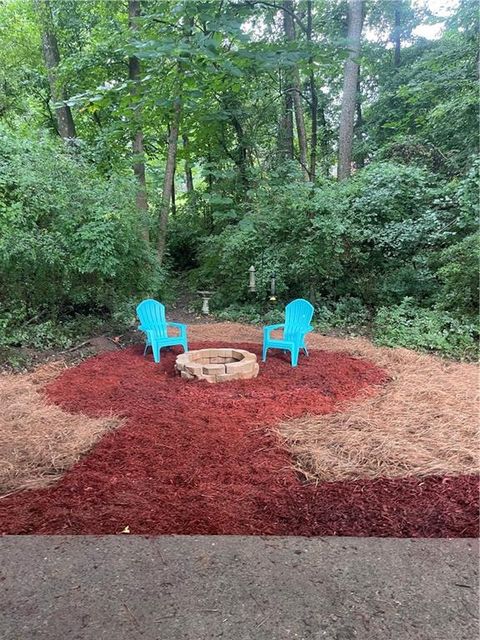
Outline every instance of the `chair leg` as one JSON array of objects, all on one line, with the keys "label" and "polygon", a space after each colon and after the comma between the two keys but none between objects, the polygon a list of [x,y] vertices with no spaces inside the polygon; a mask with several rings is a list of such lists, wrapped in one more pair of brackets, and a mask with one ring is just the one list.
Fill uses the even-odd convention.
[{"label": "chair leg", "polygon": [[299,348],[293,348],[291,351],[291,365],[292,367],[296,367],[298,363]]},{"label": "chair leg", "polygon": [[155,364],[156,363],[160,363],[160,345],[156,344],[158,343],[153,342],[152,345],[152,350]]},{"label": "chair leg", "polygon": [[262,361],[265,362],[266,360],[267,353],[268,349],[268,346],[264,344],[263,346],[262,355]]}]

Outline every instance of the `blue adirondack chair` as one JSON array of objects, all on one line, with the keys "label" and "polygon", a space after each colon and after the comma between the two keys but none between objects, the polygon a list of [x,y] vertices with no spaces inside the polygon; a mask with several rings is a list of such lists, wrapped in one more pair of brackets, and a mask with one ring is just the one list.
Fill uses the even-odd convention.
[{"label": "blue adirondack chair", "polygon": [[[149,346],[152,350],[155,363],[160,362],[160,349],[164,347],[178,345],[182,346],[184,351],[188,351],[187,334],[187,329],[186,325],[178,323],[166,321],[165,310],[164,305],[157,301],[152,299],[146,299],[139,304],[136,309],[137,315],[140,321],[139,329],[146,334],[145,355]],[[168,327],[177,327],[180,331],[180,335],[174,336],[168,336]]]},{"label": "blue adirondack chair", "polygon": [[[305,343],[305,335],[314,329],[310,324],[313,316],[314,308],[307,300],[301,299],[295,299],[286,306],[285,313],[285,322],[282,324],[270,325],[263,328],[263,351],[262,357],[265,362],[268,349],[273,348],[291,352],[291,363],[293,367],[297,366],[300,350],[303,350],[308,357],[308,352]],[[272,331],[278,329],[283,329],[283,336],[280,338],[271,338],[270,335]]]}]

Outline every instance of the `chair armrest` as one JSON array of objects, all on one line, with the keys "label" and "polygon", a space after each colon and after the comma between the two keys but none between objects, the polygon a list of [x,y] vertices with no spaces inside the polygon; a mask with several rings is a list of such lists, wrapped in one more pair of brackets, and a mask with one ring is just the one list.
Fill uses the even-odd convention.
[{"label": "chair armrest", "polygon": [[186,333],[187,327],[185,324],[181,323],[172,322],[168,322],[166,323],[167,327],[173,327],[179,329],[182,334]]},{"label": "chair armrest", "polygon": [[269,336],[269,335],[271,331],[279,329],[284,328],[284,323],[280,323],[282,324],[277,324],[265,326],[263,329],[263,332],[265,336]]}]

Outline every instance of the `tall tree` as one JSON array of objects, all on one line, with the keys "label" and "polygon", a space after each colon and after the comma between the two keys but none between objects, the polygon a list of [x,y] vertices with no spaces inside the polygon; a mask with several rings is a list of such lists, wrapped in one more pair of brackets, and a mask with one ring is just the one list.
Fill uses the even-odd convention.
[{"label": "tall tree", "polygon": [[[302,101],[301,94],[300,77],[298,67],[294,64],[288,75],[288,80],[287,92],[291,92],[298,140],[299,154],[299,159],[304,175],[308,181],[309,175],[307,153],[307,140]],[[293,0],[284,0],[283,5],[284,27],[285,37],[288,42],[294,42],[295,38],[294,7]]]},{"label": "tall tree", "polygon": [[361,48],[361,36],[363,21],[363,0],[349,0],[348,9],[348,47],[349,53],[344,65],[344,79],[339,132],[338,155],[338,179],[342,180],[349,177],[351,172],[352,153],[356,97],[359,69],[359,59]]},{"label": "tall tree", "polygon": [[192,169],[189,154],[189,142],[188,137],[185,133],[182,137],[184,153],[185,153],[185,159],[184,164],[186,187],[187,193],[191,193],[194,189]]},{"label": "tall tree", "polygon": [[355,163],[357,168],[364,168],[366,156],[363,141],[363,117],[361,97],[361,89],[360,68],[357,82],[356,103],[355,112],[356,110],[355,119],[354,132],[358,147],[356,153]]},{"label": "tall tree", "polygon": [[[180,54],[175,66],[175,74],[173,90],[173,107],[170,119],[166,162],[159,219],[159,229],[157,245],[157,252],[159,263],[162,264],[165,254],[168,222],[174,187],[174,179],[175,175],[180,123],[183,109],[182,98],[182,88],[184,80],[185,70],[185,57],[190,58],[190,53],[186,53],[184,58]],[[192,16],[185,16],[182,25],[183,44],[187,47],[190,42],[193,33],[194,21]]]},{"label": "tall tree", "polygon": [[159,229],[157,247],[157,251],[159,263],[162,264],[165,253],[168,222],[172,197],[173,183],[175,172],[179,132],[182,109],[182,105],[180,88],[181,80],[180,76],[183,71],[181,64],[178,62],[178,74],[172,114],[169,127],[167,154],[159,219]]},{"label": "tall tree", "polygon": [[[134,100],[132,122],[133,120],[134,129],[132,139],[133,165],[133,171],[138,183],[136,197],[136,204],[137,210],[142,219],[143,236],[147,242],[149,240],[148,217],[148,203],[146,185],[144,138],[141,122],[142,110],[140,105],[135,99],[139,97],[141,78],[141,66],[140,61],[137,56],[131,55],[128,60],[129,74],[129,79],[131,83],[131,93]],[[141,14],[141,7],[140,0],[129,0],[128,5],[129,27],[134,37],[138,29],[138,25],[137,21]]]},{"label": "tall tree", "polygon": [[[310,109],[311,117],[310,159],[309,168],[309,179],[315,183],[316,175],[317,145],[318,143],[318,96],[315,79],[315,75],[312,56],[310,56],[309,61],[310,68],[309,72]],[[313,29],[312,0],[307,0],[307,42],[312,43]]]},{"label": "tall tree", "polygon": [[175,216],[177,212],[176,198],[175,177],[176,172],[176,168],[175,166],[172,180],[171,201],[171,212],[173,216]]},{"label": "tall tree", "polygon": [[45,64],[47,68],[51,97],[53,102],[59,135],[66,141],[73,141],[76,137],[76,131],[72,113],[70,107],[66,104],[67,94],[65,86],[61,83],[58,77],[58,69],[60,62],[60,54],[53,20],[52,9],[49,0],[35,0],[35,5],[37,13],[39,17],[42,35],[42,48]]},{"label": "tall tree", "polygon": [[285,78],[284,74],[280,73],[280,91],[283,97],[283,102],[281,114],[278,124],[278,139],[277,143],[279,159],[284,160],[293,160],[294,156],[293,133],[293,99],[290,87],[284,82]]},{"label": "tall tree", "polygon": [[401,63],[401,0],[394,0],[394,28],[392,36],[392,39],[394,43],[394,65],[397,69]]}]

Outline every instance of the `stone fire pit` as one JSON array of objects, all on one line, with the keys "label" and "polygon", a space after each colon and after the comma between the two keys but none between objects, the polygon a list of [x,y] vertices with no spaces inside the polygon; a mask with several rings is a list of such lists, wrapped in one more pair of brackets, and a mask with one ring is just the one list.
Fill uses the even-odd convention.
[{"label": "stone fire pit", "polygon": [[185,380],[199,379],[212,383],[242,379],[254,378],[258,375],[259,367],[256,359],[256,355],[244,350],[231,348],[233,349],[206,349],[191,351],[177,356],[175,368]]}]

